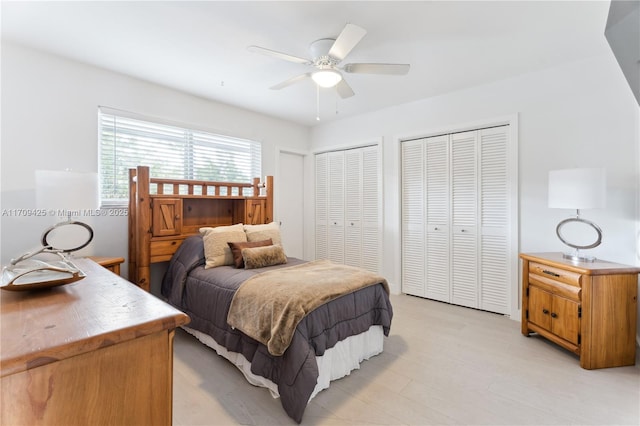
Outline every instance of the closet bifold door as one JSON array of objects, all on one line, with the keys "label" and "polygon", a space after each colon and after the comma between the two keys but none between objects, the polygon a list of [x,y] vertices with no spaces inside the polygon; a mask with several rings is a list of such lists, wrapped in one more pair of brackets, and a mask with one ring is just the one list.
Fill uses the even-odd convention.
[{"label": "closet bifold door", "polygon": [[381,185],[378,146],[373,145],[363,147],[317,154],[315,156],[315,259],[327,259],[337,263],[360,267],[373,272],[379,272],[381,261]]},{"label": "closet bifold door", "polygon": [[488,128],[401,142],[401,155],[402,289],[404,293],[455,304],[509,315],[510,286],[511,218],[514,207],[510,202],[511,185],[517,185],[517,176],[511,176],[509,160],[509,125]]},{"label": "closet bifold door", "polygon": [[328,180],[329,184],[328,199],[328,259],[337,263],[343,264],[345,260],[345,251],[344,247],[345,229],[344,217],[345,211],[345,181],[344,177],[345,167],[345,160],[344,151],[328,152]]},{"label": "closet bifold door", "polygon": [[401,220],[402,226],[401,259],[401,283],[403,292],[411,295],[425,297],[425,257],[426,253],[425,246],[425,183],[424,157],[425,145],[423,139],[401,142],[401,159],[402,163],[401,172]]},{"label": "closet bifold door", "polygon": [[480,180],[479,193],[479,225],[480,231],[479,250],[480,254],[479,258],[480,266],[478,308],[504,314],[509,314],[510,277],[510,212],[512,208],[510,204],[510,183],[515,185],[516,177],[510,178],[510,174],[508,157],[509,149],[508,126],[503,126],[479,130],[479,176]]},{"label": "closet bifold door", "polygon": [[357,149],[353,149],[344,151],[344,175],[345,179],[344,192],[344,212],[345,216],[344,225],[344,264],[361,268],[363,259],[362,228],[362,196],[363,184],[362,173],[363,167],[361,150]]},{"label": "closet bifold door", "polygon": [[451,285],[452,303],[464,306],[476,308],[478,295],[478,253],[477,240],[478,232],[477,228],[478,206],[477,188],[478,184],[477,161],[476,149],[477,145],[477,131],[451,134],[451,279]]},{"label": "closet bifold door", "polygon": [[425,297],[444,302],[451,302],[450,269],[451,265],[450,254],[451,247],[450,228],[450,151],[449,135],[427,138],[425,142],[425,197],[426,205],[425,210],[426,220],[424,249],[425,253]]},{"label": "closet bifold door", "polygon": [[362,260],[361,267],[370,271],[378,273],[381,271],[382,247],[381,235],[382,223],[382,201],[381,196],[382,190],[381,185],[378,146],[370,146],[361,149],[362,162],[361,191],[360,199],[362,204],[361,209],[361,232]]},{"label": "closet bifold door", "polygon": [[328,259],[329,246],[328,245],[328,192],[329,188],[328,171],[328,155],[325,153],[315,155],[315,259]]}]

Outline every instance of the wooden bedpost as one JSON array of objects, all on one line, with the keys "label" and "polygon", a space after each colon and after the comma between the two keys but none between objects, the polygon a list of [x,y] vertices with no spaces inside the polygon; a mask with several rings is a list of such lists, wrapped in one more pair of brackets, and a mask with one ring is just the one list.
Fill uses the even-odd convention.
[{"label": "wooden bedpost", "polygon": [[136,195],[136,217],[135,232],[137,237],[135,242],[136,258],[136,267],[137,269],[134,283],[146,291],[150,291],[150,261],[151,217],[150,181],[149,170],[149,166],[138,166],[137,170]]},{"label": "wooden bedpost", "polygon": [[129,171],[129,192],[128,215],[128,275],[128,279],[134,283],[136,280],[136,275],[137,271],[136,266],[136,260],[137,256],[136,245],[137,236],[136,229],[136,220],[137,216],[136,211],[136,200],[137,196],[136,185],[136,169],[132,168]]},{"label": "wooden bedpost", "polygon": [[252,179],[253,195],[255,197],[260,195],[260,178],[256,177]]},{"label": "wooden bedpost", "polygon": [[273,176],[266,176],[266,208],[265,223],[271,223],[274,219],[273,211],[274,203],[274,195]]}]

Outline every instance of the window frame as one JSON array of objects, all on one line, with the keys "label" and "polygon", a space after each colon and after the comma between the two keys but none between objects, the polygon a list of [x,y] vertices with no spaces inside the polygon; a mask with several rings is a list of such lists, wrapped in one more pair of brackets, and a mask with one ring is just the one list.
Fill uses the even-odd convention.
[{"label": "window frame", "polygon": [[[201,127],[154,118],[106,107],[99,107],[97,128],[98,134],[98,168],[100,205],[104,208],[116,208],[128,206],[128,169],[143,165],[150,165],[153,178],[159,178],[215,181],[250,182],[252,178],[262,176],[262,141],[234,136]],[[168,140],[173,139],[173,144],[182,143],[182,154],[174,155],[177,165],[163,162],[162,166],[169,164],[172,174],[167,174],[160,172],[150,164],[145,164],[145,160],[137,160],[128,156],[135,157],[136,153],[119,156],[115,153],[105,153],[109,143],[117,150],[119,145],[123,146],[122,139],[128,136],[127,130],[117,135],[117,123],[119,119],[121,123],[142,123],[154,128],[158,140],[162,140],[162,128],[166,130],[166,161],[175,159]],[[244,178],[210,177],[202,176],[212,172],[212,168],[217,166],[219,170],[224,169],[226,164],[234,172],[242,174]],[[137,153],[139,157],[148,152],[154,152],[165,147],[155,145],[151,151],[151,143],[142,141],[142,137],[137,142],[148,147]],[[107,166],[112,168],[110,177],[114,190],[105,196],[105,183]],[[112,141],[107,142],[104,137],[109,128],[109,124],[105,124],[106,119],[113,122],[114,133]],[[230,164],[228,159],[236,157],[239,151],[246,153],[246,157],[240,159],[239,163]],[[124,164],[124,170],[117,170],[118,159],[124,158],[126,162],[137,164]],[[220,157],[212,156],[216,150],[221,152]],[[125,188],[121,187],[123,178],[127,181]],[[114,197],[119,191],[124,197]],[[176,139],[177,131],[184,133]],[[224,145],[234,148],[225,150]],[[176,174],[176,170],[181,170],[182,174]],[[200,169],[200,177],[196,171]],[[211,164],[211,158],[216,159]],[[203,161],[208,163],[203,167]],[[220,162],[219,167],[215,162]]]}]

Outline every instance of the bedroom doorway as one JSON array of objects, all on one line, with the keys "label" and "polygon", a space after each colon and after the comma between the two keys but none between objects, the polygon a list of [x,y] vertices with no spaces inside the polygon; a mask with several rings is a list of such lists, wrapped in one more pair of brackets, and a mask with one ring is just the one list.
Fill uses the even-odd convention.
[{"label": "bedroom doorway", "polygon": [[280,223],[282,240],[285,251],[288,256],[304,259],[303,241],[304,223],[303,217],[304,183],[304,155],[285,151],[280,151],[279,155],[278,174],[276,182],[276,190],[275,194],[276,202],[276,220]]}]

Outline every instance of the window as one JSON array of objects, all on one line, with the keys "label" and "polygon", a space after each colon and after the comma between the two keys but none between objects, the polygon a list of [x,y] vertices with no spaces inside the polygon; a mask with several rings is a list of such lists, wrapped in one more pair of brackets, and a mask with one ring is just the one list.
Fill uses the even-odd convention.
[{"label": "window", "polygon": [[151,177],[231,182],[250,182],[253,177],[261,176],[261,146],[259,142],[215,134],[207,132],[113,114],[99,109],[99,168],[101,201],[104,206],[125,205],[128,199],[128,170],[139,165],[149,165]]}]

